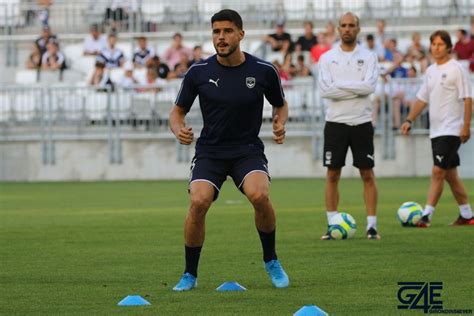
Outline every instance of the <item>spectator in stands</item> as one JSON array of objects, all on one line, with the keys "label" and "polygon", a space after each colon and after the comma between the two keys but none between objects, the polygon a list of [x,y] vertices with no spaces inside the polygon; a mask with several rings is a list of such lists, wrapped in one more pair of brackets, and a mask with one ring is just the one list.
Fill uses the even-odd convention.
[{"label": "spectator in stands", "polygon": [[124,64],[125,60],[124,54],[123,54],[122,50],[116,47],[117,38],[114,32],[108,35],[108,46],[102,49],[101,53],[97,57],[97,61],[104,63],[107,68],[115,68],[120,67]]},{"label": "spectator in stands", "polygon": [[105,64],[99,61],[96,61],[94,72],[89,82],[90,85],[95,87],[100,91],[107,91],[108,86],[109,88],[113,90],[113,85],[112,81],[111,81]]},{"label": "spectator in stands", "polygon": [[124,88],[130,88],[139,82],[134,78],[133,73],[134,67],[133,63],[129,61],[124,64],[124,74],[120,81],[120,86]]},{"label": "spectator in stands", "polygon": [[284,60],[282,65],[281,66],[282,71],[283,71],[288,74],[288,79],[291,80],[296,74],[296,68],[292,61],[293,58],[291,53],[287,53],[284,57]]},{"label": "spectator in stands", "polygon": [[284,55],[289,52],[293,51],[293,45],[290,33],[285,32],[285,25],[283,20],[278,20],[276,23],[276,28],[274,33],[265,36],[264,41],[270,44],[273,52],[280,52]]},{"label": "spectator in stands", "polygon": [[471,16],[470,21],[470,36],[473,41],[474,39],[474,16]]},{"label": "spectator in stands", "polygon": [[151,68],[149,68],[148,67],[146,76],[145,81],[141,83],[142,85],[147,87],[137,89],[138,92],[151,92],[156,93],[162,90],[161,89],[161,88],[165,82],[164,80],[158,77],[158,74],[155,69]]},{"label": "spectator in stands", "polygon": [[408,47],[407,51],[407,55],[412,55],[415,59],[419,59],[421,56],[426,55],[427,50],[426,49],[421,43],[421,37],[420,33],[416,32],[412,32],[412,44]]},{"label": "spectator in stands", "polygon": [[202,56],[202,48],[200,45],[196,45],[193,49],[193,55],[192,59],[188,62],[188,67],[190,67],[195,63],[200,63],[204,61],[204,59]]},{"label": "spectator in stands", "polygon": [[312,76],[311,70],[310,69],[306,64],[304,55],[298,55],[297,58],[297,63],[295,67],[295,71],[294,75],[297,77],[305,77]]},{"label": "spectator in stands", "polygon": [[300,36],[297,41],[295,45],[295,52],[300,53],[301,51],[305,51],[309,52],[313,46],[317,44],[317,38],[313,32],[313,23],[310,21],[306,21],[303,23],[304,29],[304,35]]},{"label": "spectator in stands", "polygon": [[338,36],[336,31],[336,27],[334,23],[331,21],[329,21],[326,23],[325,30],[326,44],[330,46],[328,47],[332,47],[334,43],[336,43],[338,40]]},{"label": "spectator in stands", "polygon": [[41,67],[42,55],[40,49],[36,43],[35,42],[32,46],[32,51],[28,58],[26,62],[26,67],[29,69],[38,69]]},{"label": "spectator in stands", "polygon": [[183,36],[179,33],[175,33],[172,38],[173,40],[171,45],[165,52],[163,56],[164,62],[166,62],[170,69],[174,69],[177,63],[180,62],[182,54],[185,54],[189,61],[192,57],[192,49],[183,45]]},{"label": "spectator in stands", "polygon": [[385,42],[389,39],[387,34],[385,30],[386,24],[385,20],[381,19],[377,19],[379,20],[376,20],[376,28],[375,41],[377,46],[383,47],[385,46]]},{"label": "spectator in stands", "polygon": [[189,68],[189,59],[187,54],[182,52],[180,61],[175,65],[174,72],[174,78],[183,78]]},{"label": "spectator in stands", "polygon": [[164,79],[168,79],[170,76],[170,70],[168,66],[160,61],[160,57],[156,55],[149,59],[147,63],[147,68],[151,68],[155,69],[157,73],[159,78]]},{"label": "spectator in stands", "polygon": [[83,54],[86,55],[92,55],[94,56],[99,55],[103,48],[107,47],[107,37],[100,32],[99,27],[97,24],[92,24],[90,27],[90,34],[84,39],[83,48]]},{"label": "spectator in stands", "polygon": [[466,60],[469,64],[469,68],[472,73],[474,70],[474,40],[472,40],[464,29],[460,29],[456,32],[456,36],[458,40],[455,45],[453,50],[457,59],[460,60]]},{"label": "spectator in stands", "polygon": [[122,21],[126,21],[128,18],[127,12],[130,7],[129,1],[123,0],[111,0],[108,7],[106,9],[104,24],[111,26],[111,31],[116,32],[121,26]]},{"label": "spectator in stands", "polygon": [[318,63],[320,58],[323,54],[331,49],[331,44],[329,44],[327,36],[328,35],[324,32],[320,32],[317,34],[318,40],[318,44],[312,47],[310,52],[311,56],[312,62],[316,64]]},{"label": "spectator in stands", "polygon": [[49,26],[49,8],[52,4],[52,0],[37,0],[37,5],[40,7],[36,14],[43,27],[45,26]]},{"label": "spectator in stands", "polygon": [[282,64],[276,59],[272,61],[272,63],[275,67],[277,69],[280,80],[283,87],[287,87],[288,86],[288,82],[290,79],[289,74],[282,69]]},{"label": "spectator in stands", "polygon": [[387,39],[384,44],[385,49],[384,50],[384,60],[393,62],[395,60],[393,59],[398,59],[399,55],[400,57],[401,55],[403,60],[403,57],[397,48],[397,40],[394,38],[390,38],[392,39]]},{"label": "spectator in stands", "polygon": [[377,56],[379,61],[383,61],[384,59],[385,51],[383,47],[378,45],[376,42],[373,34],[368,34],[366,37],[366,41],[361,46],[366,49],[375,53],[376,53]]},{"label": "spectator in stands", "polygon": [[145,36],[141,36],[137,38],[137,43],[138,47],[135,50],[133,58],[133,62],[136,67],[143,67],[147,65],[148,60],[155,56],[155,53],[154,49],[147,44],[147,39]]},{"label": "spectator in stands", "polygon": [[36,43],[40,50],[43,55],[46,52],[47,48],[47,44],[51,42],[55,42],[58,43],[58,40],[56,35],[52,34],[51,30],[49,26],[43,26],[42,31],[41,37],[39,37],[36,41]]},{"label": "spectator in stands", "polygon": [[58,43],[54,42],[49,42],[47,45],[47,51],[42,55],[41,68],[44,70],[64,70],[66,67],[66,62],[65,57],[63,53],[59,51],[59,47]]}]

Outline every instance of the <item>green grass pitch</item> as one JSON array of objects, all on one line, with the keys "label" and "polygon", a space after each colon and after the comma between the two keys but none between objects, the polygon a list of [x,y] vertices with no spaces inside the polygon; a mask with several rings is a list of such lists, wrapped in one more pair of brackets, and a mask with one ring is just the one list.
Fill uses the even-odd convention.
[{"label": "green grass pitch", "polygon": [[[318,239],[326,228],[323,194],[324,179],[274,180],[271,186],[271,197],[277,213],[277,253],[290,278],[290,288],[277,290],[273,288],[263,268],[260,242],[253,222],[253,210],[242,194],[235,189],[231,181],[225,183],[219,199],[210,209],[206,223],[207,235],[200,262],[199,287],[190,292],[174,293],[171,289],[182,274],[184,265],[183,244],[183,222],[188,206],[187,181],[63,183],[0,183],[0,315],[44,314],[95,315],[121,314],[129,315],[291,315],[305,304],[316,304],[333,315],[415,315],[423,312],[397,311],[397,281],[443,281],[441,297],[445,309],[474,309],[473,297],[474,227],[451,227],[447,225],[458,216],[458,209],[447,185],[434,217],[433,226],[427,229],[403,228],[396,219],[396,210],[402,202],[414,200],[424,205],[429,182],[427,178],[379,179],[379,202],[378,225],[382,237],[381,241],[367,241],[364,234],[366,222],[360,179],[342,179],[340,209],[353,215],[358,223],[357,235],[352,240],[323,242]],[[140,294],[153,304],[145,307],[117,307],[117,301],[130,294]],[[220,293],[214,289],[225,281],[237,281],[248,289],[244,292]],[[465,184],[473,202],[474,180],[467,180]]]}]

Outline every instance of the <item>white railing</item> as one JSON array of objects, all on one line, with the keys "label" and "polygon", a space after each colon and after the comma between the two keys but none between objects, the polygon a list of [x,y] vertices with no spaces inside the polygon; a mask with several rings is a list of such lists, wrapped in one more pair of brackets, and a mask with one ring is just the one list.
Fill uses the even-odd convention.
[{"label": "white railing", "polygon": [[[127,89],[106,87],[100,88],[85,86],[58,84],[54,85],[0,86],[0,142],[38,141],[42,143],[44,162],[46,163],[52,159],[48,148],[54,147],[54,140],[108,140],[111,148],[111,161],[118,161],[120,144],[122,139],[172,139],[173,135],[169,132],[168,125],[169,112],[174,102],[180,86],[180,80],[174,80],[163,86],[136,86]],[[285,93],[289,108],[290,117],[287,125],[288,137],[310,137],[314,146],[314,159],[319,158],[324,126],[324,101],[320,98],[315,80],[310,76],[286,82],[284,86]],[[399,132],[396,125],[403,121],[409,110],[408,101],[412,100],[420,84],[420,79],[393,79],[385,83],[381,80],[381,86],[378,98],[382,100],[376,125],[376,135],[382,139],[383,158],[390,159],[395,157],[394,138]],[[195,103],[187,116],[187,121],[198,134],[202,127],[202,120],[197,97]],[[265,100],[261,133],[264,136],[271,135],[271,105]],[[426,110],[414,124],[413,133],[428,133],[428,115]],[[394,105],[396,97],[402,100],[401,104]],[[398,122],[395,118],[394,113],[400,117]]]}]

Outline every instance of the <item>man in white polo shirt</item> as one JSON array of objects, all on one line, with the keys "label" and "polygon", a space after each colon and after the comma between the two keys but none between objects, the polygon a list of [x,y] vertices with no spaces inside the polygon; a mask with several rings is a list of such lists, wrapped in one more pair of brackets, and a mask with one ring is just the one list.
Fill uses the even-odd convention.
[{"label": "man in white polo shirt", "polygon": [[425,107],[429,103],[430,131],[434,165],[432,169],[431,183],[426,204],[422,218],[416,226],[421,227],[428,227],[443,189],[444,180],[447,181],[459,206],[460,215],[451,225],[474,225],[472,209],[468,201],[468,196],[462,181],[458,174],[457,168],[460,164],[458,150],[461,144],[467,142],[470,137],[470,126],[472,111],[472,102],[470,81],[466,70],[455,60],[451,58],[452,43],[449,33],[439,29],[430,36],[431,43],[430,50],[436,63],[432,65],[427,69],[424,82],[417,94],[417,100],[401,128],[401,134],[408,135],[412,123]]},{"label": "man in white polo shirt", "polygon": [[[340,36],[340,44],[321,56],[319,67],[319,87],[322,97],[329,100],[326,116],[326,123],[324,131],[324,152],[323,163],[327,168],[325,198],[328,222],[338,211],[339,194],[338,185],[342,168],[345,164],[345,160],[348,148],[350,148],[353,156],[353,165],[358,168],[364,185],[364,197],[367,214],[367,239],[380,239],[376,226],[377,190],[373,169],[374,165],[374,154],[372,116],[372,104],[368,96],[375,91],[378,76],[377,55],[357,45],[357,36],[360,30],[358,17],[352,13],[346,13],[340,18],[338,29]],[[331,239],[330,235],[327,233],[320,238],[326,240]]]}]

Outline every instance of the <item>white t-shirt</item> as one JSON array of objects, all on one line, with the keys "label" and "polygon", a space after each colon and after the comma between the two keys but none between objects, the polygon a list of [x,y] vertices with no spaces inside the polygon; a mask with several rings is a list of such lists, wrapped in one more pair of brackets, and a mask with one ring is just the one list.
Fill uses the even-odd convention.
[{"label": "white t-shirt", "polygon": [[434,64],[429,67],[426,72],[423,84],[417,94],[418,99],[429,104],[430,130],[430,138],[442,136],[460,136],[460,132],[464,123],[464,105],[463,98],[471,98],[471,88],[468,73],[457,60],[452,59],[442,65]]},{"label": "white t-shirt", "polygon": [[102,50],[103,49],[107,47],[107,37],[103,34],[99,36],[97,40],[92,37],[93,36],[89,34],[84,40],[84,45],[83,43],[84,51],[84,52],[91,53],[101,52]]},{"label": "white t-shirt", "polygon": [[343,123],[349,125],[358,125],[372,121],[372,111],[373,105],[368,96],[375,91],[379,73],[376,54],[357,45],[352,52],[344,52],[339,45],[322,55],[319,64],[319,77],[318,84],[322,98],[329,99],[328,107],[326,113],[326,121],[339,123]]}]

